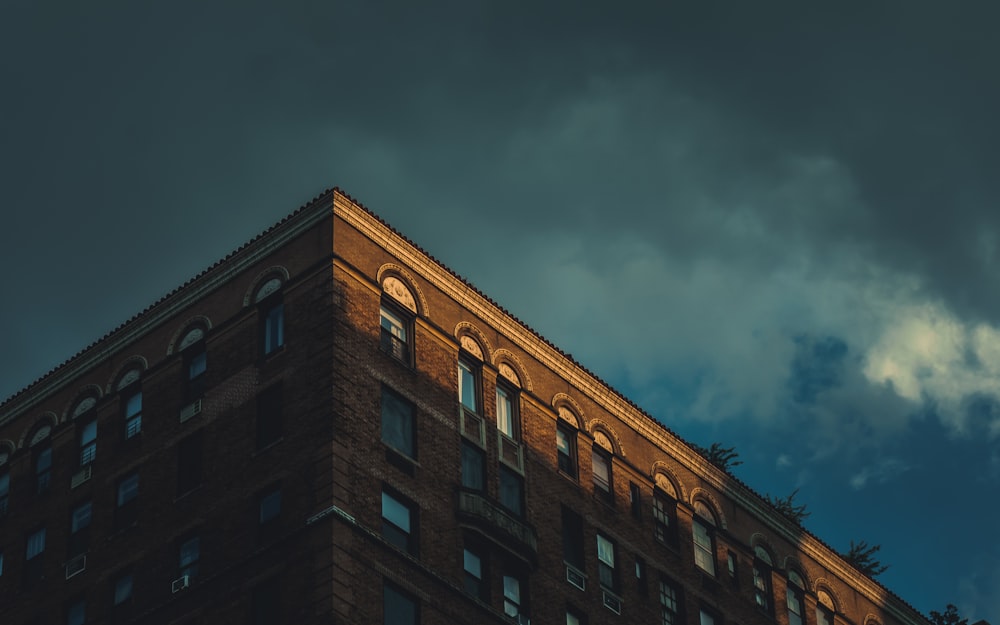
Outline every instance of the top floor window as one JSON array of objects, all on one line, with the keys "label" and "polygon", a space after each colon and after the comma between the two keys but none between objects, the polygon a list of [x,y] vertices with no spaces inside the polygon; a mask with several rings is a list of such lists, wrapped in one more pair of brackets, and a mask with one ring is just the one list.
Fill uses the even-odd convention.
[{"label": "top floor window", "polygon": [[519,440],[519,429],[517,405],[517,397],[515,393],[505,387],[498,385],[496,393],[497,395],[497,426],[500,431],[509,438],[515,440]]},{"label": "top floor window", "polygon": [[142,421],[142,391],[137,385],[133,385],[122,391],[122,401],[125,425],[125,438],[130,439],[141,433]]},{"label": "top floor window", "polygon": [[255,295],[255,302],[259,308],[259,342],[261,355],[267,356],[279,350],[284,344],[284,309],[282,295],[280,291],[283,285],[280,277],[272,277],[263,283]]},{"label": "top floor window", "polygon": [[594,488],[595,495],[608,502],[613,502],[613,495],[611,459],[608,453],[603,449],[595,444],[592,450],[592,465]]},{"label": "top floor window", "polygon": [[40,494],[48,491],[51,483],[52,453],[51,442],[47,440],[39,445],[33,450],[37,493]]},{"label": "top floor window", "polygon": [[714,527],[716,523],[714,515],[702,501],[696,501],[694,505],[695,515],[692,522],[694,545],[695,562],[703,571],[714,577],[716,573]]},{"label": "top floor window", "polygon": [[97,423],[95,419],[91,419],[82,423],[78,424],[79,448],[79,465],[84,466],[89,464],[94,461],[96,454]]},{"label": "top floor window", "polygon": [[191,346],[184,351],[185,370],[186,374],[185,383],[186,397],[189,401],[197,399],[203,396],[205,388],[205,384],[207,369],[207,353],[205,345],[202,341]]},{"label": "top floor window", "polygon": [[753,577],[755,601],[758,608],[766,613],[771,614],[772,610],[772,601],[771,558],[767,551],[758,545],[755,549],[756,557],[753,564]]},{"label": "top floor window", "polygon": [[380,349],[402,363],[410,365],[411,359],[410,348],[411,322],[409,318],[405,316],[395,308],[386,304],[382,304],[380,310]]},{"label": "top floor window", "polygon": [[458,368],[459,388],[459,394],[460,400],[464,408],[473,413],[479,414],[478,390],[479,388],[479,370],[463,360],[459,360]]},{"label": "top floor window", "polygon": [[561,422],[557,422],[556,435],[556,445],[558,469],[573,479],[577,479],[576,431],[570,426]]},{"label": "top floor window", "polygon": [[786,590],[786,601],[788,609],[789,625],[804,625],[803,611],[804,605],[804,591],[805,585],[800,575],[795,570],[788,570],[788,582]]}]

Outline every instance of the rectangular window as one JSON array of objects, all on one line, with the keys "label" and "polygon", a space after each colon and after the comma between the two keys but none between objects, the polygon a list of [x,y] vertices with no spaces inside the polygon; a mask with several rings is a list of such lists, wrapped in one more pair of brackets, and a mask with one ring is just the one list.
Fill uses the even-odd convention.
[{"label": "rectangular window", "polygon": [[817,604],[816,611],[816,619],[817,625],[833,625],[834,623],[833,612],[828,608],[821,604]]},{"label": "rectangular window", "polygon": [[561,423],[557,423],[556,436],[556,444],[558,469],[575,480],[578,476],[577,467],[576,438],[576,431],[570,427]]},{"label": "rectangular window", "polygon": [[482,492],[485,488],[485,460],[483,450],[468,442],[463,440],[461,444],[461,454],[462,486],[468,489]]},{"label": "rectangular window", "polygon": [[666,580],[661,580],[659,585],[660,593],[661,621],[661,625],[681,625],[682,621],[681,614],[681,595],[678,587],[671,582]]},{"label": "rectangular window", "polygon": [[116,508],[114,522],[115,529],[120,530],[132,526],[136,523],[138,510],[137,499],[139,484],[139,477],[137,472],[133,472],[119,480],[117,488]]},{"label": "rectangular window", "polygon": [[618,590],[618,578],[616,569],[615,544],[601,534],[597,534],[597,548],[599,580],[603,587],[614,592]]},{"label": "rectangular window", "polygon": [[79,598],[69,602],[66,607],[66,625],[84,625],[86,622],[86,606],[84,598]]},{"label": "rectangular window", "polygon": [[583,614],[576,611],[568,608],[566,614],[566,625],[585,625],[586,623],[585,617]]},{"label": "rectangular window", "polygon": [[460,401],[465,409],[475,414],[479,414],[478,403],[479,371],[471,365],[461,360],[458,364],[459,390]]},{"label": "rectangular window", "polygon": [[9,472],[4,471],[0,473],[0,518],[5,517],[9,509],[9,502],[10,480]]},{"label": "rectangular window", "polygon": [[185,367],[186,374],[185,383],[185,393],[187,401],[193,401],[203,396],[206,384],[207,362],[207,354],[204,342],[200,342],[187,348],[184,353]]},{"label": "rectangular window", "polygon": [[251,592],[251,625],[273,625],[283,622],[281,595],[280,578],[273,578],[255,586]]},{"label": "rectangular window", "polygon": [[194,535],[180,541],[178,548],[178,578],[186,576],[192,581],[197,577],[199,569],[200,557],[200,536]]},{"label": "rectangular window", "polygon": [[629,491],[630,501],[630,510],[633,517],[634,518],[641,521],[642,515],[641,494],[639,486],[631,481],[629,485],[630,489]]},{"label": "rectangular window", "polygon": [[277,537],[280,530],[280,518],[282,502],[282,492],[280,487],[273,487],[259,496],[258,501],[258,543],[263,543],[272,540]]},{"label": "rectangular window", "polygon": [[585,568],[584,555],[584,542],[583,521],[580,515],[566,507],[562,507],[561,514],[564,558],[565,562],[576,570],[582,577]]},{"label": "rectangular window", "polygon": [[499,498],[501,505],[515,515],[519,517],[523,516],[523,493],[524,487],[522,477],[512,470],[502,464],[499,468]]},{"label": "rectangular window", "polygon": [[415,409],[413,404],[394,392],[383,386],[381,398],[382,441],[397,451],[412,459],[416,460],[415,421]]},{"label": "rectangular window", "polygon": [[647,596],[646,564],[643,558],[636,556],[635,561],[635,573],[637,588],[637,590],[641,596]]},{"label": "rectangular window", "polygon": [[676,506],[676,502],[662,493],[654,491],[653,506],[654,536],[657,541],[663,544],[673,547],[677,545],[677,537],[675,516]]},{"label": "rectangular window", "polygon": [[49,490],[51,479],[52,455],[51,443],[47,442],[41,446],[34,450],[34,461],[36,480],[36,491],[39,495]]},{"label": "rectangular window", "polygon": [[122,394],[125,429],[125,439],[131,439],[140,433],[142,424],[142,393],[140,389],[133,387],[128,387]]},{"label": "rectangular window", "polygon": [[382,536],[390,543],[414,556],[418,554],[416,511],[413,505],[390,493],[382,491]]},{"label": "rectangular window", "polygon": [[478,552],[469,549],[465,549],[463,553],[463,561],[465,589],[467,593],[484,601],[488,601],[489,594],[486,573],[486,568],[483,559]]},{"label": "rectangular window", "polygon": [[755,602],[758,608],[768,614],[772,613],[771,571],[769,567],[759,560],[755,560],[753,566],[753,581]]},{"label": "rectangular window", "polygon": [[714,537],[708,527],[700,519],[696,518],[692,522],[693,531],[695,562],[703,571],[714,577],[716,573],[714,541]]},{"label": "rectangular window", "polygon": [[69,557],[72,558],[87,551],[89,544],[89,528],[91,523],[92,509],[91,502],[87,501],[77,506],[72,510],[70,522]]},{"label": "rectangular window", "polygon": [[803,597],[800,591],[790,584],[786,590],[786,600],[788,611],[789,625],[803,625]]},{"label": "rectangular window", "polygon": [[43,527],[29,534],[26,539],[24,581],[28,586],[41,580],[44,571],[43,566],[43,556],[46,544],[46,529]]},{"label": "rectangular window", "polygon": [[383,625],[419,625],[419,604],[416,598],[398,588],[394,585],[383,581]]},{"label": "rectangular window", "polygon": [[521,576],[512,572],[508,572],[503,575],[504,609],[505,615],[512,617],[516,619],[520,616],[527,616],[526,588],[522,581]]},{"label": "rectangular window", "polygon": [[185,438],[177,446],[177,496],[181,495],[190,491],[201,485],[203,480],[203,438],[201,430]]},{"label": "rectangular window", "polygon": [[409,341],[408,342],[410,324],[409,319],[393,309],[383,304],[380,309],[380,349],[402,363],[411,364]]},{"label": "rectangular window", "polygon": [[605,451],[599,447],[595,445],[592,451],[592,465],[595,496],[609,503],[613,502],[613,494],[611,468],[611,463],[610,459]]},{"label": "rectangular window", "polygon": [[699,625],[716,625],[720,622],[713,613],[710,612],[705,609],[701,609],[699,615]]},{"label": "rectangular window", "polygon": [[283,303],[280,298],[272,298],[265,301],[260,308],[261,320],[261,353],[266,356],[278,351],[284,344],[284,314]]},{"label": "rectangular window", "polygon": [[516,393],[498,385],[496,392],[497,398],[497,428],[507,437],[515,441],[519,440],[519,428],[517,410],[517,398]]},{"label": "rectangular window", "polygon": [[93,462],[96,456],[97,421],[94,418],[78,424],[79,457],[78,458],[79,466],[85,466]]},{"label": "rectangular window", "polygon": [[256,441],[256,449],[260,450],[276,442],[282,435],[283,388],[281,382],[262,391],[257,398]]},{"label": "rectangular window", "polygon": [[131,601],[133,589],[133,577],[131,572],[120,573],[114,580],[113,585],[113,606],[118,607]]}]

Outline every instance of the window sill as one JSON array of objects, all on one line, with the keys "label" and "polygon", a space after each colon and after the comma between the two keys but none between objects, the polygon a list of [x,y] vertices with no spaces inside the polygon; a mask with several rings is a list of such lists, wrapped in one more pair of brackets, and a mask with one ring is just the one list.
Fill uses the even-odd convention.
[{"label": "window sill", "polygon": [[420,466],[419,462],[402,452],[384,443],[385,451],[385,455],[386,461],[411,477],[415,476],[416,471]]}]

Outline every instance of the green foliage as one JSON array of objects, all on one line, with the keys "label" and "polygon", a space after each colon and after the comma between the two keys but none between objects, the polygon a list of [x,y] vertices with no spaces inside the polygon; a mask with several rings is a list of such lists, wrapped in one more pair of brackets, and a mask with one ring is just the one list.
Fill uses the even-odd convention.
[{"label": "green foliage", "polygon": [[711,463],[729,474],[733,467],[743,464],[742,460],[738,460],[738,452],[736,452],[734,447],[723,447],[719,442],[713,442],[709,448],[705,448],[697,445],[692,446]]},{"label": "green foliage", "polygon": [[861,572],[873,578],[883,573],[889,568],[888,565],[884,565],[873,556],[881,549],[881,545],[873,545],[869,546],[866,541],[860,541],[856,543],[852,539],[849,551],[840,555]]},{"label": "green foliage", "polygon": [[948,604],[944,613],[931,610],[930,615],[930,620],[935,625],[968,625],[968,618],[960,618],[956,606],[952,604]]},{"label": "green foliage", "polygon": [[804,519],[808,517],[811,513],[806,511],[806,504],[795,504],[794,499],[800,489],[795,489],[791,494],[784,498],[774,497],[767,493],[764,498],[784,516],[801,527]]}]

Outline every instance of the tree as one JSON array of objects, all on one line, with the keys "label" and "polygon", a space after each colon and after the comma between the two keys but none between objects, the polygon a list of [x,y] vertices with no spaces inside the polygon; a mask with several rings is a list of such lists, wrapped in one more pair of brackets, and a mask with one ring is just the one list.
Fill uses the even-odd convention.
[{"label": "tree", "polygon": [[742,460],[738,460],[738,452],[736,452],[734,447],[723,447],[719,442],[713,442],[709,448],[705,448],[697,445],[693,445],[695,449],[707,459],[711,463],[726,472],[729,473],[733,467],[743,464]]},{"label": "tree", "polygon": [[960,618],[956,606],[952,604],[948,604],[944,613],[931,610],[930,615],[930,620],[935,625],[968,625],[968,618]]},{"label": "tree", "polygon": [[806,511],[806,504],[800,504],[798,505],[793,502],[800,489],[795,489],[791,494],[784,498],[774,497],[769,494],[765,494],[765,499],[773,506],[784,516],[801,527],[804,519],[808,517],[811,513]]},{"label": "tree", "polygon": [[848,562],[861,572],[873,578],[883,573],[889,568],[888,565],[884,565],[873,556],[881,549],[881,545],[873,545],[869,546],[866,541],[858,541],[856,544],[852,539],[848,552],[841,554]]}]

